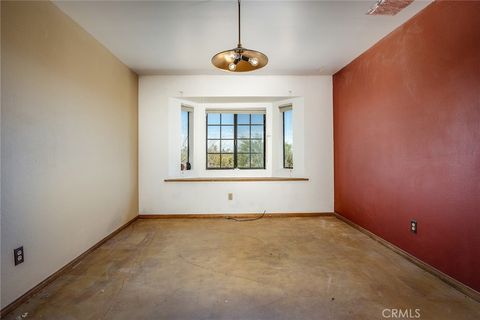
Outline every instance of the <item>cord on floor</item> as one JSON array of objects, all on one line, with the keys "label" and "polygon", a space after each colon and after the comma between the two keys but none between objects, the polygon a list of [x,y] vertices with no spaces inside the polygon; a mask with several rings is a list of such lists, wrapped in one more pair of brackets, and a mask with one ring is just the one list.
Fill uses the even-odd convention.
[{"label": "cord on floor", "polygon": [[233,217],[226,217],[227,220],[233,220],[239,222],[243,222],[254,221],[262,219],[265,215],[266,214],[266,210],[264,210],[264,211],[260,216],[252,218],[245,218],[241,219]]}]

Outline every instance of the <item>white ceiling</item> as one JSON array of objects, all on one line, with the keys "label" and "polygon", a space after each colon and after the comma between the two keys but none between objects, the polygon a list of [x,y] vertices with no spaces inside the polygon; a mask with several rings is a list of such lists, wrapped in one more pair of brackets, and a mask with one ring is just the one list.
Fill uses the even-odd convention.
[{"label": "white ceiling", "polygon": [[[215,53],[235,47],[237,43],[237,1],[205,1],[55,1],[56,5],[104,45],[123,62],[139,74],[224,74],[211,65],[210,60]],[[333,74],[426,6],[430,1],[416,1],[395,16],[370,16],[365,14],[376,1],[337,1],[242,1],[242,43],[245,47],[264,52],[269,58],[269,63],[265,68],[254,72],[260,74],[309,75],[328,75]]]}]

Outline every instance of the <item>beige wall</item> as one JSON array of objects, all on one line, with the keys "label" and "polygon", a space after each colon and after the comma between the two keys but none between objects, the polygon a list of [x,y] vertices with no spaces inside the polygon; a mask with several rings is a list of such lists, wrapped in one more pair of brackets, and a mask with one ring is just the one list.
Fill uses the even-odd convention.
[{"label": "beige wall", "polygon": [[[1,113],[1,307],[7,305],[117,228],[138,214],[137,166],[137,76],[93,38],[50,2],[2,2],[1,7]],[[22,245],[25,250],[25,263],[15,267],[13,263],[13,249]]]}]

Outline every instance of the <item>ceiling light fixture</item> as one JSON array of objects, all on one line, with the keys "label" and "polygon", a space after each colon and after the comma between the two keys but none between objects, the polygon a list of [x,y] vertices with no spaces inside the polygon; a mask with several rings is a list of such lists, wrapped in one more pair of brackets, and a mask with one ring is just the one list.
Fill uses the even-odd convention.
[{"label": "ceiling light fixture", "polygon": [[240,0],[238,0],[238,44],[236,48],[220,52],[213,56],[211,61],[214,66],[220,69],[232,72],[245,72],[257,70],[267,65],[268,59],[266,55],[258,51],[243,48],[241,44],[241,28],[240,11],[241,7]]}]

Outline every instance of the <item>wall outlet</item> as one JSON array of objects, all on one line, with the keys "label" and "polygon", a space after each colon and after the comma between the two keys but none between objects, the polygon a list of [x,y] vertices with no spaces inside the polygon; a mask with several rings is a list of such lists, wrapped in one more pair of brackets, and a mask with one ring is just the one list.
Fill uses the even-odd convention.
[{"label": "wall outlet", "polygon": [[233,200],[233,193],[228,193],[228,200]]},{"label": "wall outlet", "polygon": [[24,262],[24,253],[23,246],[20,247],[15,249],[14,250],[14,261],[15,265],[16,265],[20,264]]},{"label": "wall outlet", "polygon": [[417,233],[417,221],[415,220],[411,220],[410,227],[410,231],[413,233]]}]

